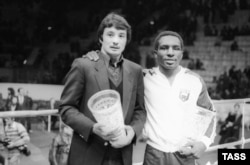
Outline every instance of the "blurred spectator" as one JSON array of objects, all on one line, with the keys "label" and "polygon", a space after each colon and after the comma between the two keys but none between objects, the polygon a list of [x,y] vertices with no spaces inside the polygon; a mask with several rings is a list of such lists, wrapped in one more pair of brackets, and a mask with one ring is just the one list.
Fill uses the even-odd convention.
[{"label": "blurred spectator", "polygon": [[188,59],[189,59],[189,51],[185,50],[184,49],[183,56],[183,60]]},{"label": "blurred spectator", "polygon": [[203,67],[203,62],[198,58],[195,60],[192,58],[191,57],[187,67],[192,70],[205,70],[204,65]]},{"label": "blurred spectator", "polygon": [[204,35],[207,36],[218,36],[218,30],[216,26],[214,25],[210,26],[212,25],[206,24],[204,28]]},{"label": "blurred spectator", "polygon": [[231,51],[236,51],[240,50],[238,44],[236,40],[234,40],[231,45],[230,47]]},{"label": "blurred spectator", "polygon": [[196,60],[195,66],[196,64],[196,69],[199,70],[205,70],[203,62],[198,58]]},{"label": "blurred spectator", "polygon": [[61,129],[62,131],[56,135],[53,139],[50,150],[49,151],[49,159],[50,165],[67,165],[68,156],[71,142],[72,137],[72,133],[73,131],[70,127],[63,123],[61,127]]},{"label": "blurred spectator", "polygon": [[[17,106],[16,110],[32,110],[33,101],[32,98],[26,95],[25,96],[25,92],[23,88],[18,88],[18,93],[17,97],[18,103],[17,101]],[[31,118],[29,117],[23,117],[18,120],[18,121],[22,123],[26,128],[28,132],[32,132],[31,127]]]},{"label": "blurred spectator", "polygon": [[6,110],[11,111],[15,111],[17,107],[17,98],[15,94],[15,90],[13,88],[9,87],[8,90],[8,95],[6,101],[6,105],[5,103]]},{"label": "blurred spectator", "polygon": [[191,57],[187,67],[192,70],[195,69],[196,65],[195,64],[195,60],[192,58]]},{"label": "blurred spectator", "polygon": [[7,150],[7,153],[5,153],[5,157],[6,157],[8,161],[8,165],[19,165],[21,160],[22,154],[26,155],[24,156],[28,156],[31,154],[29,148],[28,150],[27,144],[30,140],[30,138],[25,128],[21,123],[17,122],[15,122],[13,118],[8,117],[3,119],[4,121],[4,137],[1,142]]},{"label": "blurred spectator", "polygon": [[[51,129],[55,130],[57,127],[56,126],[58,119],[58,117],[54,115],[52,115],[51,118]],[[51,98],[50,101],[50,109],[58,109],[58,105],[56,104],[56,100],[53,98]]]},{"label": "blurred spectator", "polygon": [[240,128],[242,128],[242,111],[241,107],[239,103],[235,103],[232,110],[229,113],[225,121],[221,126],[219,134],[221,135],[221,140],[220,138],[219,144],[223,144],[230,141],[231,143],[233,138],[235,142],[236,141],[239,140],[240,134]]},{"label": "blurred spectator", "polygon": [[209,87],[208,90],[209,96],[210,94],[211,99],[216,100],[220,100],[221,98],[219,94],[215,91],[216,90],[211,87]]},{"label": "blurred spectator", "polygon": [[234,65],[232,65],[229,70],[228,73],[229,77],[231,77],[233,79],[237,79],[237,75],[236,66]]},{"label": "blurred spectator", "polygon": [[248,73],[247,68],[242,71],[239,69],[235,69],[237,68],[233,65],[228,71],[228,73],[226,72],[219,76],[216,82],[216,91],[220,96],[223,99],[228,99],[245,98],[250,97],[250,79]]},{"label": "blurred spectator", "polygon": [[248,66],[243,70],[245,71],[243,71],[247,78],[250,80],[250,66]]},{"label": "blurred spectator", "polygon": [[[5,161],[6,159],[4,153],[6,153],[5,150],[5,148],[3,144],[1,142],[0,145],[0,165],[5,165]],[[4,134],[4,129],[3,118],[0,118],[0,141],[3,141],[4,140],[5,132]]]},{"label": "blurred spectator", "polygon": [[156,66],[156,62],[155,55],[152,53],[148,53],[146,57],[146,68],[151,68]]},{"label": "blurred spectator", "polygon": [[1,152],[0,155],[0,165],[5,165],[5,160],[4,156],[1,155]]},{"label": "blurred spectator", "polygon": [[5,101],[3,99],[2,93],[0,93],[0,112],[3,111],[5,111]]}]

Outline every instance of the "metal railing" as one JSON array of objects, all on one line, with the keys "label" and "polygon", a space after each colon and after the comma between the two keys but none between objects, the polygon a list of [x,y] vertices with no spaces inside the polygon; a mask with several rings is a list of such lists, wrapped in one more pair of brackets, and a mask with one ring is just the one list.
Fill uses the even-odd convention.
[{"label": "metal railing", "polygon": [[5,111],[0,113],[0,118],[13,117],[31,117],[44,116],[48,116],[48,124],[47,131],[50,132],[51,130],[51,116],[53,115],[58,117],[59,119],[59,131],[61,131],[61,126],[62,122],[57,109],[46,109],[44,110],[25,110],[17,111],[19,110],[13,111]]}]

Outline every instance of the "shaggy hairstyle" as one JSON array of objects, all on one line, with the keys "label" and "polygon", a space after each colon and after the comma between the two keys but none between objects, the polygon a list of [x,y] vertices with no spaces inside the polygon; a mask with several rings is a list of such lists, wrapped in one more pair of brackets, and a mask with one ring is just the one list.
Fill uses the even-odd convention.
[{"label": "shaggy hairstyle", "polygon": [[105,28],[114,27],[117,29],[122,30],[126,30],[127,32],[127,42],[128,44],[131,40],[131,38],[132,32],[131,27],[124,17],[116,13],[112,12],[113,13],[110,13],[103,19],[98,28],[97,33],[98,40],[102,40],[102,36]]},{"label": "shaggy hairstyle", "polygon": [[15,95],[15,91],[11,86],[10,88],[9,86],[8,91],[10,91],[10,95],[14,96]]},{"label": "shaggy hairstyle", "polygon": [[184,50],[184,45],[182,37],[176,32],[172,31],[163,31],[159,33],[156,37],[154,41],[154,49],[157,50],[159,45],[159,41],[162,37],[167,36],[174,36],[178,38],[179,38],[181,46],[181,49]]}]

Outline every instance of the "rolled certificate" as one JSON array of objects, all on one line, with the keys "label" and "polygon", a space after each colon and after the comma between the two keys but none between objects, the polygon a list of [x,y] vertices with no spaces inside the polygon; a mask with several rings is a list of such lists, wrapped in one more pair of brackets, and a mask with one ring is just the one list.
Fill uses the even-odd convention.
[{"label": "rolled certificate", "polygon": [[121,104],[120,97],[119,93],[114,90],[102,90],[102,91],[95,93],[88,101],[88,106],[93,115],[98,123],[102,123],[102,124],[106,125],[106,131],[111,131],[117,128],[124,128],[124,124],[123,113]]}]

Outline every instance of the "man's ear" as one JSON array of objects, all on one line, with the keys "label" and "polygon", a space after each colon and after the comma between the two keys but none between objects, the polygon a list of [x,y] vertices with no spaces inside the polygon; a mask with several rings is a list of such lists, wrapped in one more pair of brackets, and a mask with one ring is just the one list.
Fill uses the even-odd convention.
[{"label": "man's ear", "polygon": [[181,59],[183,59],[183,54],[184,50],[183,52],[182,50]]},{"label": "man's ear", "polygon": [[102,39],[103,38],[99,38],[99,42],[101,46],[103,41]]},{"label": "man's ear", "polygon": [[154,58],[157,58],[157,50],[153,50],[152,52],[154,56]]}]

